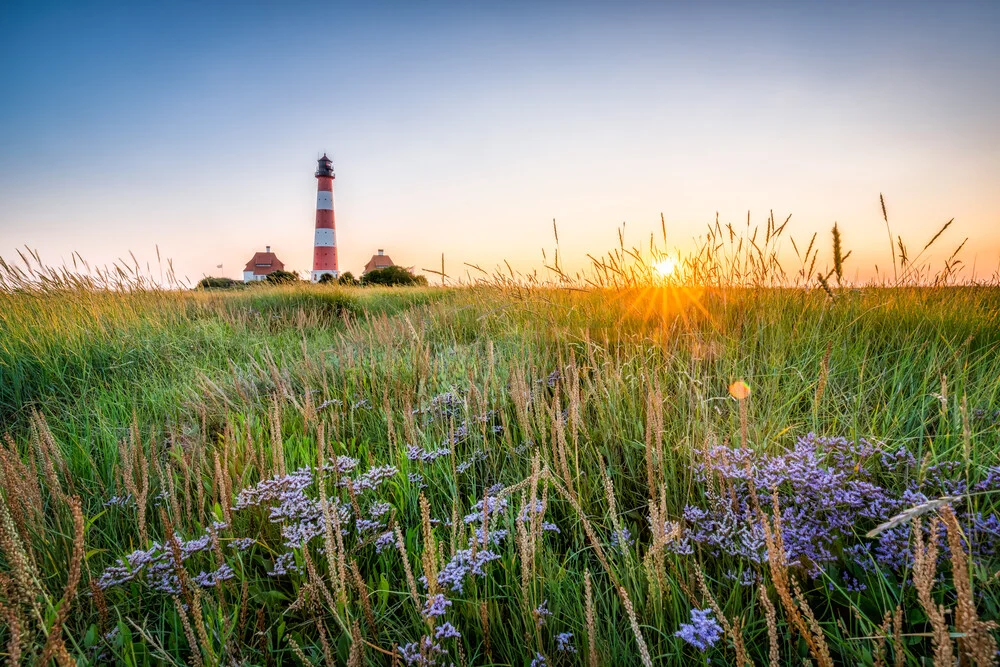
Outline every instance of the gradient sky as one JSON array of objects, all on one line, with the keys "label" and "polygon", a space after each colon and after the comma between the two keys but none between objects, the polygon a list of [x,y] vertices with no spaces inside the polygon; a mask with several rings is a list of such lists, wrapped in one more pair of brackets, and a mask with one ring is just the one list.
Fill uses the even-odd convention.
[{"label": "gradient sky", "polygon": [[894,231],[919,248],[948,218],[957,218],[941,250],[972,237],[963,257],[985,277],[997,270],[1000,244],[1000,2],[813,3],[437,2],[126,2],[7,2],[0,6],[0,256],[11,260],[24,244],[38,250],[46,263],[61,264],[76,250],[92,263],[105,264],[130,253],[155,265],[157,248],[191,281],[220,271],[237,278],[252,253],[269,244],[290,269],[311,269],[317,157],[326,150],[336,166],[335,199],[341,269],[357,273],[379,247],[401,264],[437,268],[443,251],[449,273],[463,273],[462,261],[492,268],[507,258],[519,269],[542,265],[541,248],[553,249],[552,218],[558,220],[563,260],[573,270],[618,244],[617,227],[626,220],[626,241],[643,242],[665,214],[670,242],[684,249],[719,212],[722,222],[792,215],[791,234],[805,240],[839,222],[856,271],[891,262],[877,195],[884,191]]}]

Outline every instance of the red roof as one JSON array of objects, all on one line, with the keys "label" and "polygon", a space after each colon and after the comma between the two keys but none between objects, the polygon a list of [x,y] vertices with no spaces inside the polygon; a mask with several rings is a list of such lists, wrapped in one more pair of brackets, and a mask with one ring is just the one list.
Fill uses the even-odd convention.
[{"label": "red roof", "polygon": [[372,257],[365,266],[364,271],[366,273],[370,271],[394,266],[394,263],[388,255],[381,255],[377,254],[372,256]]},{"label": "red roof", "polygon": [[284,270],[284,265],[276,256],[273,252],[256,252],[254,256],[250,259],[244,269],[244,271],[252,271],[254,275],[267,275],[275,271]]}]

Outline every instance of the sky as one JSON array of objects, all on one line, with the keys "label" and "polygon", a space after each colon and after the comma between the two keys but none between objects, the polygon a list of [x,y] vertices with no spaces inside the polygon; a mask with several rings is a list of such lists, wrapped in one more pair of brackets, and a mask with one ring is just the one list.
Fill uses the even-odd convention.
[{"label": "sky", "polygon": [[878,195],[884,192],[893,233],[919,248],[949,219],[957,219],[939,242],[944,255],[969,236],[963,257],[984,278],[996,271],[1000,254],[1000,13],[999,2],[545,2],[99,2],[6,2],[0,12],[0,257],[17,260],[17,248],[34,248],[48,265],[69,262],[74,251],[97,266],[134,255],[157,274],[157,254],[190,281],[221,273],[236,278],[252,254],[269,244],[288,269],[311,270],[317,158],[325,152],[333,159],[340,268],[357,274],[379,247],[404,267],[439,268],[458,278],[471,263],[490,270],[506,261],[519,270],[540,269],[555,247],[552,220],[557,221],[562,262],[572,272],[616,246],[623,222],[626,243],[643,243],[666,220],[668,245],[688,250],[710,221],[764,223],[771,209],[797,241],[820,232],[824,249],[836,221],[852,254],[847,273],[862,276],[892,263]]}]

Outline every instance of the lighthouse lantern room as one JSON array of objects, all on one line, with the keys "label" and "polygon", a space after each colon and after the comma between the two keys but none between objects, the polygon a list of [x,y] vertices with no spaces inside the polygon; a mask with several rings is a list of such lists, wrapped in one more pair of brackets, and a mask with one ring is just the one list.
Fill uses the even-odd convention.
[{"label": "lighthouse lantern room", "polygon": [[335,279],[339,275],[337,254],[335,220],[333,204],[333,182],[335,175],[332,162],[325,153],[319,160],[315,176],[318,180],[313,269],[311,273],[311,282],[317,282],[325,275],[330,275]]}]

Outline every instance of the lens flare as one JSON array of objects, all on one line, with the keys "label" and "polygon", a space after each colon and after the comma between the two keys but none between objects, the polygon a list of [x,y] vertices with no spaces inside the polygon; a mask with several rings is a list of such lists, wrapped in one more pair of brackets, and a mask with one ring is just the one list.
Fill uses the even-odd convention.
[{"label": "lens flare", "polygon": [[738,380],[729,385],[729,391],[730,395],[738,400],[743,400],[749,397],[751,392],[749,386],[742,380]]}]

